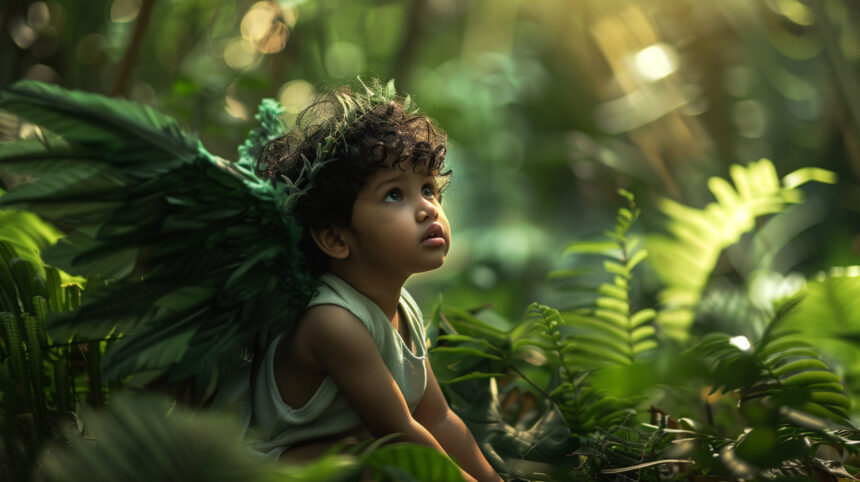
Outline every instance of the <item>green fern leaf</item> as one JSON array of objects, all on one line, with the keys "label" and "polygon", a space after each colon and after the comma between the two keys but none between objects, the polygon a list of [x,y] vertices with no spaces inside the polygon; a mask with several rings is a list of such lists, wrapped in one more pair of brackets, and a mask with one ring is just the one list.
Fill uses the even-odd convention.
[{"label": "green fern leaf", "polygon": [[643,324],[648,322],[652,320],[656,317],[656,311],[650,308],[645,308],[632,315],[630,319],[630,324],[631,328],[636,328]]},{"label": "green fern leaf", "polygon": [[709,179],[708,186],[717,201],[701,209],[690,208],[670,200],[662,200],[659,207],[668,217],[667,230],[669,234],[649,236],[648,243],[657,273],[667,286],[658,297],[663,308],[656,321],[667,335],[680,341],[685,341],[703,291],[722,251],[739,240],[742,235],[754,228],[756,217],[779,212],[789,204],[800,202],[801,194],[796,188],[806,181],[834,182],[834,174],[819,169],[797,171],[788,175],[781,183],[772,162],[763,159],[745,166],[734,165],[729,168],[733,185],[724,179],[716,177]]}]

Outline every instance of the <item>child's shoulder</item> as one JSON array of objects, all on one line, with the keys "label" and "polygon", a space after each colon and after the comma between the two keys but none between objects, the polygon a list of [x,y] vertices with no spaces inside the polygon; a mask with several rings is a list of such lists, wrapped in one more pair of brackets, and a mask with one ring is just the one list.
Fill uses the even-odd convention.
[{"label": "child's shoulder", "polygon": [[320,304],[308,307],[299,315],[295,329],[297,334],[304,332],[311,333],[326,332],[333,329],[342,329],[347,328],[353,325],[363,326],[360,320],[349,310],[343,306],[332,304]]},{"label": "child's shoulder", "polygon": [[341,306],[330,304],[319,304],[307,308],[297,319],[293,334],[293,346],[304,346],[314,351],[336,347],[351,343],[355,340],[369,337],[366,327],[353,313]]}]

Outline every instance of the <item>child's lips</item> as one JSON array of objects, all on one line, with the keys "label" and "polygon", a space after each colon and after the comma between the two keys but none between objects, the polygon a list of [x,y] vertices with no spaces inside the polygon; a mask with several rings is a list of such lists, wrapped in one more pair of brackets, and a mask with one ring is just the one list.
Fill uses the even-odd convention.
[{"label": "child's lips", "polygon": [[422,244],[426,246],[435,247],[445,245],[444,231],[440,223],[434,222],[429,227],[422,238]]}]

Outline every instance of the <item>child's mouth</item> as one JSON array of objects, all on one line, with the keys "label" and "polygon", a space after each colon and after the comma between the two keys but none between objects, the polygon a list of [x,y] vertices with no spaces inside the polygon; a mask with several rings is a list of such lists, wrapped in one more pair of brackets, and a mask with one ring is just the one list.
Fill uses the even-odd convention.
[{"label": "child's mouth", "polygon": [[422,244],[430,246],[440,246],[445,244],[445,241],[443,237],[444,232],[440,223],[434,222],[428,229],[425,233],[422,239]]}]

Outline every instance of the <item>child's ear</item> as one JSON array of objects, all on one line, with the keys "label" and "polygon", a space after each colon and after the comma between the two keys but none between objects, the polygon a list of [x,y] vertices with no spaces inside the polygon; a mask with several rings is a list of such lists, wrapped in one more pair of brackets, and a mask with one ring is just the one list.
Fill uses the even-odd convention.
[{"label": "child's ear", "polygon": [[311,230],[312,237],[317,246],[328,256],[335,259],[344,259],[350,254],[350,249],[341,229],[335,226],[330,226],[323,228],[316,228]]}]

